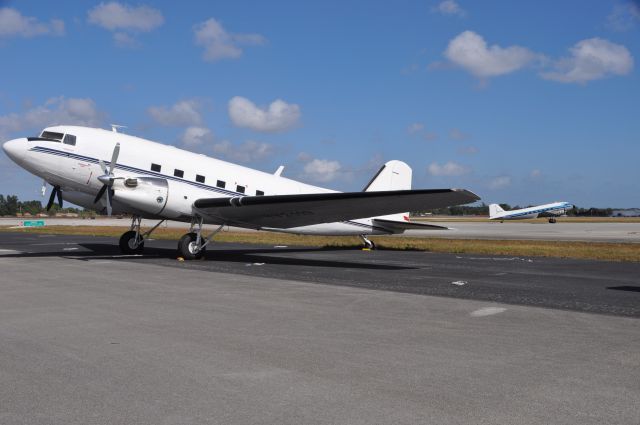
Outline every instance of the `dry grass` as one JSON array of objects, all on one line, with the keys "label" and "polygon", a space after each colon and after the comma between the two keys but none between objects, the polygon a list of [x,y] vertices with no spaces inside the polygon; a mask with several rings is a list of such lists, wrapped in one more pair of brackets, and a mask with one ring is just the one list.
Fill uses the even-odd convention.
[{"label": "dry grass", "polygon": [[[557,222],[560,223],[640,223],[640,217],[557,217]],[[470,216],[429,216],[425,217],[413,217],[411,220],[423,222],[480,222],[490,222],[488,217]],[[538,218],[534,219],[505,220],[504,223],[533,223],[548,224],[548,218]],[[497,223],[501,222],[497,220],[492,222]]]},{"label": "dry grass", "polygon": [[[640,262],[640,244],[628,243],[567,242],[547,241],[456,239],[380,236],[372,238],[380,249],[428,251],[426,252],[496,255],[553,257],[632,262]],[[215,241],[272,245],[347,247],[360,247],[360,240],[356,237],[306,236],[266,232],[220,232]],[[129,227],[71,226],[48,226],[39,228],[20,229],[0,228],[1,231],[48,234],[85,235],[119,237]],[[185,233],[184,229],[160,228],[153,232],[153,238],[160,239],[177,240]]]}]

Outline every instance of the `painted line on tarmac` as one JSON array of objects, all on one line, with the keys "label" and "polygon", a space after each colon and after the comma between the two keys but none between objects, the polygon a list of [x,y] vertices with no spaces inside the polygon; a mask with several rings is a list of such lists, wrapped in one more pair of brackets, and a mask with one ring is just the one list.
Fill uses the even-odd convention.
[{"label": "painted line on tarmac", "polygon": [[504,312],[508,309],[500,307],[485,307],[476,310],[470,313],[471,318],[472,317],[484,317],[499,314]]}]

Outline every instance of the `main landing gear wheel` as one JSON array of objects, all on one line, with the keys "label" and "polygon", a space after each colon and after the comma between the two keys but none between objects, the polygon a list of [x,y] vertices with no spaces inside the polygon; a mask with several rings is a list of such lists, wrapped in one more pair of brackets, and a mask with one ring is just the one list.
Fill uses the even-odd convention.
[{"label": "main landing gear wheel", "polygon": [[549,223],[555,223],[557,222],[556,218],[549,218]]},{"label": "main landing gear wheel", "polygon": [[119,244],[120,249],[123,254],[141,254],[144,249],[144,239],[140,237],[138,232],[132,230],[126,232],[122,235],[120,239]]},{"label": "main landing gear wheel", "polygon": [[178,251],[181,257],[186,260],[191,260],[198,259],[202,258],[205,254],[206,246],[198,247],[197,242],[197,235],[194,231],[186,234],[181,237],[178,243]]},{"label": "main landing gear wheel", "polygon": [[376,248],[376,246],[374,242],[369,239],[364,235],[360,235],[360,237],[362,240],[364,244],[364,248],[363,249],[371,250],[375,250]]}]

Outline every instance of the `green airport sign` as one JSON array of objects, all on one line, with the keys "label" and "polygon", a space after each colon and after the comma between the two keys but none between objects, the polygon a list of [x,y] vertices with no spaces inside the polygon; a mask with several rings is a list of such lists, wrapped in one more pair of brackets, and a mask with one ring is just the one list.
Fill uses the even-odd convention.
[{"label": "green airport sign", "polygon": [[23,226],[26,227],[38,227],[45,226],[45,221],[43,220],[27,220],[23,221]]}]

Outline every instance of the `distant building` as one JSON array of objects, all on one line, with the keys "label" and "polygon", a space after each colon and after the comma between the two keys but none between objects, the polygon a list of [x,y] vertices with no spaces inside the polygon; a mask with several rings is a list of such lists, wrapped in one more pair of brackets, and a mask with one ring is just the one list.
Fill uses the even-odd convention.
[{"label": "distant building", "polygon": [[628,209],[619,209],[613,210],[611,216],[614,217],[640,217],[640,208],[630,208]]}]

